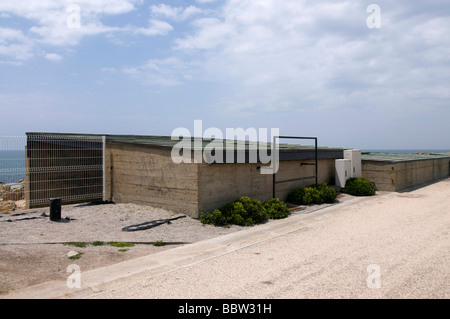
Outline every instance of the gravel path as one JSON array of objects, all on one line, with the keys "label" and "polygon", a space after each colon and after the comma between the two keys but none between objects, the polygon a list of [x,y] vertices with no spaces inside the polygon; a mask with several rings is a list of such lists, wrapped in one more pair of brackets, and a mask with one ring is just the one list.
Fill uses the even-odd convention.
[{"label": "gravel path", "polygon": [[310,222],[298,231],[276,237],[205,261],[156,276],[129,282],[121,288],[98,294],[97,298],[224,298],[434,298],[448,299],[450,295],[450,178],[411,192],[383,194],[341,210],[338,205],[321,218]]},{"label": "gravel path", "polygon": [[[66,271],[67,267],[75,262],[84,271],[103,267],[169,249],[243,230],[246,227],[232,226],[227,228],[201,224],[199,220],[154,207],[131,204],[80,204],[74,205],[62,206],[61,222],[49,221],[49,208],[20,210],[9,213],[0,213],[0,296],[33,285],[54,280],[65,280],[68,275]],[[183,217],[146,230],[129,232],[122,231],[123,227],[178,217]],[[136,244],[132,247],[117,248],[109,245],[97,246],[91,244],[95,242],[130,242]],[[304,207],[295,213],[306,214],[329,205]],[[80,242],[88,243],[85,248],[64,244]],[[79,253],[80,258],[75,261],[69,258],[68,253]],[[166,246],[152,246],[152,242],[162,241]],[[350,198],[346,195],[337,202]]]}]

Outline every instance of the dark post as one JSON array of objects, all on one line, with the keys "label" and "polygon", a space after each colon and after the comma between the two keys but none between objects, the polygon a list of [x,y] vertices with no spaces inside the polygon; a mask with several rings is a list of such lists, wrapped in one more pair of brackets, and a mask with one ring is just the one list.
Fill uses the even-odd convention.
[{"label": "dark post", "polygon": [[313,139],[315,140],[315,181],[316,187],[318,184],[318,142],[317,138]]},{"label": "dark post", "polygon": [[275,188],[276,180],[276,175],[275,171],[276,167],[275,168],[276,157],[275,159],[276,154],[275,150],[276,146],[276,139],[279,137],[274,136],[273,139],[273,143],[271,149],[271,153],[273,169],[272,175],[273,179],[273,190],[272,188],[273,194],[273,198],[276,198],[276,192]]},{"label": "dark post", "polygon": [[50,220],[53,221],[59,221],[61,218],[61,198],[52,198],[54,199],[50,199]]},{"label": "dark post", "polygon": [[273,143],[275,143],[277,138],[296,139],[312,139],[315,141],[314,146],[315,163],[314,164],[310,163],[301,163],[301,165],[314,165],[315,167],[315,174],[314,176],[302,177],[303,178],[290,179],[281,181],[277,181],[275,177],[276,173],[274,168],[273,177],[273,198],[275,198],[276,192],[275,185],[278,183],[283,183],[290,182],[298,180],[310,179],[315,178],[315,184],[318,185],[318,138],[316,137],[305,137],[283,136],[274,136],[273,139]]}]

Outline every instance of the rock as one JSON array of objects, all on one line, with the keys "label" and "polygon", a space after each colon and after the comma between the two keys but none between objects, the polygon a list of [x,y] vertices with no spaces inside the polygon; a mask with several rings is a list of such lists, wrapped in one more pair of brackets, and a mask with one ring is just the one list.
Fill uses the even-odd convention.
[{"label": "rock", "polygon": [[14,189],[9,193],[9,199],[15,201],[21,200],[24,199],[24,188],[22,187]]},{"label": "rock", "polygon": [[67,255],[69,258],[72,257],[77,256],[79,253],[76,251],[72,251],[74,250],[70,251],[67,253]]},{"label": "rock", "polygon": [[24,188],[24,184],[12,184],[10,185],[0,185],[0,198],[5,201],[11,201],[9,200],[16,201],[21,200],[25,198]]},{"label": "rock", "polygon": [[10,201],[3,201],[5,202],[0,202],[0,212],[5,212],[14,211],[17,207],[15,203],[16,202]]}]

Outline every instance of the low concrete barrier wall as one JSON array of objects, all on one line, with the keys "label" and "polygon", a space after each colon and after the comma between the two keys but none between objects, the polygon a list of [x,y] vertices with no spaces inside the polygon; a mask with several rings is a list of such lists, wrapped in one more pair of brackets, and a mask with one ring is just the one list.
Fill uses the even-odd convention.
[{"label": "low concrete barrier wall", "polygon": [[363,160],[362,163],[362,175],[376,185],[377,190],[384,191],[398,191],[419,186],[428,183],[442,179],[449,176],[449,166],[450,158],[446,157],[441,158],[391,162],[385,161]]}]

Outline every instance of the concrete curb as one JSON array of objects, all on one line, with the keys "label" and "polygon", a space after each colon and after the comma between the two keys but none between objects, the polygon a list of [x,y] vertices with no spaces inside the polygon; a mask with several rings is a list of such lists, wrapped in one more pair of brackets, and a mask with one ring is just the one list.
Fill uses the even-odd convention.
[{"label": "concrete curb", "polygon": [[28,287],[22,290],[0,297],[4,299],[34,299],[87,298],[94,295],[101,298],[101,293],[125,285],[128,281],[142,280],[185,267],[189,266],[280,236],[305,229],[309,226],[322,220],[348,212],[349,207],[369,204],[373,201],[392,196],[396,196],[396,193],[379,194],[374,197],[365,197],[355,198],[336,205],[332,205],[306,214],[294,214],[285,219],[275,220],[243,230],[211,239],[175,248],[108,266],[92,270],[81,272],[81,288],[67,288],[67,281],[52,281]]}]

